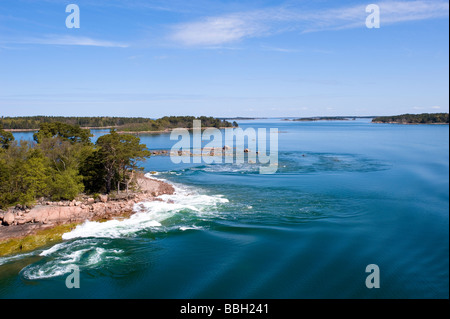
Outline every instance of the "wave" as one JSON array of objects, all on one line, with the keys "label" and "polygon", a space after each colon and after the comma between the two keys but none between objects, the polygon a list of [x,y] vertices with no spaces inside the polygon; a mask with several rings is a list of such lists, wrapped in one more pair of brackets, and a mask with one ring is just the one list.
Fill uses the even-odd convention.
[{"label": "wave", "polygon": [[[160,195],[154,200],[137,203],[134,207],[135,214],[124,220],[112,220],[104,222],[87,221],[79,225],[73,230],[62,235],[64,241],[42,251],[39,255],[42,259],[22,269],[20,273],[23,278],[30,280],[58,277],[71,273],[73,265],[77,265],[81,270],[86,269],[108,268],[109,263],[127,264],[123,268],[129,269],[136,266],[136,262],[127,260],[129,257],[126,249],[116,248],[121,244],[116,240],[138,236],[142,231],[154,233],[173,231],[183,232],[204,230],[204,227],[196,224],[207,218],[216,216],[218,205],[228,203],[228,199],[221,195],[209,195],[203,194],[197,189],[183,185],[170,182],[161,178],[156,178],[151,174],[145,174],[149,178],[156,179],[173,185],[175,192],[171,195]],[[23,255],[0,259],[0,265],[24,256]],[[124,245],[130,245],[130,241]]]},{"label": "wave", "polygon": [[104,261],[113,260],[123,260],[123,256],[124,250],[105,246],[107,245],[111,246],[109,242],[90,239],[79,240],[57,244],[50,248],[41,252],[40,256],[45,257],[40,261],[30,265],[22,269],[20,273],[23,278],[30,280],[58,277],[72,272],[72,265],[77,265],[80,269],[93,268],[104,266]]},{"label": "wave", "polygon": [[35,252],[31,252],[27,253],[23,253],[10,256],[4,257],[0,257],[0,266],[13,261],[19,260],[26,257],[33,256],[37,253]]},{"label": "wave", "polygon": [[[221,195],[208,195],[200,193],[199,189],[179,184],[173,183],[161,178],[156,178],[151,174],[145,174],[149,178],[156,179],[173,185],[175,192],[171,195],[160,195],[154,200],[137,203],[134,207],[135,214],[124,220],[111,220],[104,222],[87,221],[79,225],[73,230],[62,235],[63,241],[39,253],[41,260],[22,269],[21,276],[26,279],[31,280],[50,278],[62,276],[71,273],[73,265],[77,265],[81,270],[87,269],[107,268],[109,264],[126,263],[126,269],[134,267],[136,263],[127,261],[128,256],[127,249],[121,249],[117,248],[120,244],[117,240],[136,237],[143,232],[159,233],[170,231],[184,232],[188,231],[199,231],[206,228],[197,224],[218,214],[217,206],[228,203],[228,199]],[[0,264],[8,262],[12,258],[21,258],[21,256],[7,259],[0,259]],[[126,245],[130,245],[129,241]]]},{"label": "wave", "polygon": [[[171,183],[175,189],[175,193],[171,195],[166,194],[158,196],[156,200],[134,204],[134,209],[135,213],[130,218],[123,220],[113,220],[102,222],[87,221],[68,233],[63,234],[62,238],[66,240],[77,238],[86,238],[90,237],[105,238],[116,238],[134,236],[143,230],[156,232],[163,231],[165,226],[171,226],[170,223],[163,223],[177,215],[185,215],[192,218],[180,218],[184,220],[191,219],[194,223],[199,217],[217,215],[216,207],[220,204],[227,203],[228,199],[224,198],[223,195],[211,195],[199,194],[197,190],[186,186]],[[157,179],[148,174],[146,176],[150,178]],[[158,178],[158,180],[167,182],[168,181]]]},{"label": "wave", "polygon": [[[389,165],[379,160],[365,157],[357,154],[335,153],[294,152],[280,152],[278,155],[278,162],[270,165],[277,165],[276,174],[298,174],[347,172],[371,172],[389,169]],[[186,175],[200,173],[210,173],[228,175],[251,175],[260,174],[260,164],[251,162],[245,162],[243,163],[222,163],[204,164],[186,169],[181,170]],[[177,175],[181,172],[173,171],[167,173]]]}]

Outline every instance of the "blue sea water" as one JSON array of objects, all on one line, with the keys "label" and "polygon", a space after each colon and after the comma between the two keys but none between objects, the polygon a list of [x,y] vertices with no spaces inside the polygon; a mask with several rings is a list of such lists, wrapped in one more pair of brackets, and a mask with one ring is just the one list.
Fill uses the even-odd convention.
[{"label": "blue sea water", "polygon": [[[143,164],[146,171],[158,171],[154,177],[173,183],[177,191],[175,195],[162,195],[162,201],[142,203],[136,207],[137,213],[127,220],[101,223],[86,222],[64,236],[64,241],[28,253],[0,258],[0,298],[427,298],[449,298],[449,125],[414,125],[372,124],[370,120],[299,122],[265,119],[238,122],[242,128],[278,128],[278,171],[274,174],[258,174],[258,164],[174,164],[169,157],[153,156]],[[175,143],[168,134],[139,135],[149,149],[171,148]],[[365,284],[368,264],[377,264],[380,271],[380,288],[368,289]],[[80,289],[68,289],[65,284],[70,264],[80,267]],[[16,133],[16,138],[31,139],[32,133]],[[94,131],[97,136],[104,131]]]}]

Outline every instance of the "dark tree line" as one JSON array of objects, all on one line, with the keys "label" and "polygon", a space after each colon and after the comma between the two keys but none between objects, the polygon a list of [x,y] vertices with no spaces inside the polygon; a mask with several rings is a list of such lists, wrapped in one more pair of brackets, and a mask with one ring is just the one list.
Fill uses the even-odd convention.
[{"label": "dark tree line", "polygon": [[4,129],[39,129],[41,124],[58,122],[75,126],[94,128],[95,127],[115,127],[121,130],[134,131],[153,131],[162,130],[180,127],[181,128],[187,128],[192,127],[192,121],[199,118],[202,122],[202,126],[215,127],[229,127],[233,126],[230,122],[212,117],[175,116],[165,117],[158,119],[154,119],[138,117],[131,118],[127,117],[66,117],[44,116],[26,116],[24,117],[0,117],[0,126]]},{"label": "dark tree line", "polygon": [[98,193],[127,190],[132,182],[135,171],[141,169],[137,164],[151,154],[144,144],[140,144],[140,139],[132,135],[120,135],[113,129],[107,134],[99,137],[95,145],[90,141],[91,134],[88,129],[82,129],[77,125],[71,125],[66,123],[54,122],[52,123],[42,123],[38,132],[34,134],[35,142],[21,141],[15,141],[11,133],[0,129],[0,207],[5,208],[18,203],[27,205],[31,204],[38,198],[44,197],[53,200],[72,200],[82,192],[93,193]]},{"label": "dark tree line", "polygon": [[379,123],[388,123],[411,124],[423,124],[444,123],[449,124],[449,113],[424,113],[422,114],[406,114],[395,116],[387,116],[377,117],[372,120],[372,122]]},{"label": "dark tree line", "polygon": [[138,117],[133,118],[123,117],[73,117],[51,116],[25,116],[21,117],[0,117],[0,127],[7,129],[39,129],[42,123],[51,123],[58,122],[68,124],[75,126],[77,125],[81,127],[114,127],[132,123],[139,123],[146,122],[150,119]]}]

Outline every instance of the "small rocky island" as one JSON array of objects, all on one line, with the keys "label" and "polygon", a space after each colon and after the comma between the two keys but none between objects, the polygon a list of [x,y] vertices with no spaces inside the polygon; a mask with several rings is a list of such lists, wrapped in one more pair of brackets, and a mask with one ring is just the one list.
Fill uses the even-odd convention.
[{"label": "small rocky island", "polygon": [[323,117],[310,117],[291,119],[284,119],[284,121],[299,121],[303,122],[314,121],[337,121],[335,120],[343,121],[347,121],[351,119],[349,117],[333,116],[325,116]]},{"label": "small rocky island", "polygon": [[158,195],[171,194],[175,191],[172,186],[159,180],[147,178],[139,164],[152,155],[145,145],[140,143],[140,137],[128,134],[119,134],[113,127],[109,133],[102,135],[93,143],[91,139],[93,135],[90,130],[62,122],[42,122],[39,129],[33,136],[34,142],[21,140],[17,142],[12,133],[0,128],[0,256],[29,250],[61,239],[62,234],[69,231],[78,224],[86,220],[101,221],[113,218],[125,218],[133,213],[135,204],[144,201],[159,200]]},{"label": "small rocky island", "polygon": [[158,196],[165,194],[174,194],[174,189],[172,185],[159,180],[147,178],[141,173],[136,178],[136,188],[132,191],[93,196],[81,194],[72,200],[49,201],[44,199],[37,201],[35,205],[30,206],[18,204],[4,211],[0,211],[0,256],[24,251],[28,251],[55,241],[61,240],[62,234],[71,230],[77,225],[87,220],[92,221],[104,221],[119,218],[126,218],[134,213],[134,205],[140,202],[159,200]]}]

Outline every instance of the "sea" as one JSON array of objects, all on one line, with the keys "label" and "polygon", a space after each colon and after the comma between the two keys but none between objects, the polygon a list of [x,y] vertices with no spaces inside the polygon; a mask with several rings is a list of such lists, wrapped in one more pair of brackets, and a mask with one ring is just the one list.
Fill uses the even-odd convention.
[{"label": "sea", "polygon": [[[141,164],[148,177],[162,180],[174,185],[176,194],[160,196],[158,201],[141,202],[135,206],[136,213],[127,219],[102,222],[86,221],[64,235],[62,240],[26,253],[0,257],[0,298],[95,298],[190,299],[228,298],[236,299],[396,299],[449,298],[449,125],[421,125],[375,124],[369,119],[299,122],[280,119],[237,120],[241,129],[275,129],[277,139],[276,160],[269,164],[277,167],[273,174],[261,174],[259,162],[198,162],[175,163],[170,156],[152,156]],[[171,138],[171,134],[140,134],[141,141],[151,150],[171,149],[177,141]],[[78,287],[69,288],[66,281],[75,273],[74,266],[78,271]],[[32,132],[16,132],[16,139],[32,140]],[[108,131],[93,130],[94,139]],[[255,138],[265,138],[269,149],[269,134]],[[255,141],[244,140],[246,146]],[[233,150],[232,141],[226,141]]]}]

